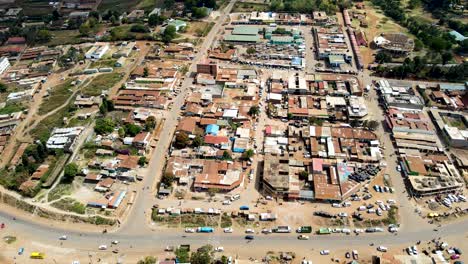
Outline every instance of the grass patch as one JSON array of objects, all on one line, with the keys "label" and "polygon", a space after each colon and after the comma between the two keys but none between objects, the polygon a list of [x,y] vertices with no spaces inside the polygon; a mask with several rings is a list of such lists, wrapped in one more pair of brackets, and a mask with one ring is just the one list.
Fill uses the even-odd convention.
[{"label": "grass patch", "polygon": [[50,133],[54,127],[59,127],[63,126],[63,122],[64,112],[66,112],[66,110],[62,111],[59,111],[49,116],[41,121],[30,133],[34,138],[47,141],[50,135]]},{"label": "grass patch", "polygon": [[89,67],[89,68],[93,68],[110,67],[114,67],[114,66],[117,61],[116,59],[106,59],[104,60],[99,60],[91,63]]},{"label": "grass patch", "polygon": [[233,8],[233,11],[231,12],[244,12],[259,11],[261,12],[269,10],[269,6],[268,4],[260,3],[240,2],[236,2],[236,3]]},{"label": "grass patch", "polygon": [[208,226],[215,227],[213,226],[218,226],[219,220],[219,216],[202,215],[196,214],[187,214],[181,216],[181,223],[183,227],[193,227]]},{"label": "grass patch", "polygon": [[17,239],[15,236],[7,236],[3,237],[3,238],[5,242],[5,243],[10,244],[14,243]]},{"label": "grass patch", "polygon": [[108,89],[112,88],[115,84],[119,82],[121,79],[120,73],[112,72],[114,73],[103,74],[99,75],[92,80],[89,84],[82,89],[82,93],[85,95],[92,96],[97,96],[101,95],[102,91]]},{"label": "grass patch", "polygon": [[128,12],[128,13],[137,6],[140,2],[144,2],[148,0],[135,0],[131,1],[125,0],[103,0],[99,6],[98,7],[98,11],[112,10],[116,10]]},{"label": "grass patch", "polygon": [[44,45],[50,46],[54,46],[72,44],[78,44],[86,41],[82,39],[81,39],[80,35],[79,30],[58,30],[54,31],[51,31],[52,37],[49,42],[48,42]]},{"label": "grass patch", "polygon": [[9,103],[4,106],[6,107],[1,108],[0,111],[0,115],[9,114],[16,112],[19,112],[24,110],[26,108],[20,104],[14,103]]},{"label": "grass patch", "polygon": [[56,200],[57,200],[63,196],[68,195],[70,195],[72,190],[72,185],[70,184],[58,184],[54,189],[49,192],[48,201],[50,202]]},{"label": "grass patch", "polygon": [[79,214],[85,214],[86,210],[86,206],[83,204],[71,198],[65,198],[56,202],[52,203],[52,206],[59,209],[70,212],[73,212]]},{"label": "grass patch", "polygon": [[227,213],[223,213],[221,217],[221,225],[220,223],[221,228],[231,227],[232,225],[232,219]]},{"label": "grass patch", "polygon": [[72,87],[74,87],[70,84],[73,82],[73,79],[69,79],[71,80],[68,80],[64,83],[57,86],[53,87],[48,98],[44,98],[44,100],[41,105],[39,109],[39,114],[42,115],[56,109],[65,103],[69,98],[72,94]]}]

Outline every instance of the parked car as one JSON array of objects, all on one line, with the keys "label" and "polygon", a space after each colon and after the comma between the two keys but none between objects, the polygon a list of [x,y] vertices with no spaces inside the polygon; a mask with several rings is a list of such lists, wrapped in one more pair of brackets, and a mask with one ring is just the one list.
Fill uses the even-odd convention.
[{"label": "parked car", "polygon": [[309,240],[309,236],[305,235],[299,235],[298,238],[300,240]]},{"label": "parked car", "polygon": [[100,250],[106,250],[107,249],[107,245],[101,245],[97,248]]},{"label": "parked car", "polygon": [[195,229],[193,228],[186,228],[185,231],[185,233],[195,233]]},{"label": "parked car", "polygon": [[59,237],[59,240],[67,240],[67,236],[65,235],[61,235],[63,236]]},{"label": "parked car", "polygon": [[252,235],[247,235],[246,234],[245,239],[249,240],[253,240],[254,238],[254,236]]},{"label": "parked car", "polygon": [[330,253],[330,251],[328,250],[321,250],[320,253],[320,255],[329,255]]},{"label": "parked car", "polygon": [[387,247],[382,246],[378,246],[377,249],[378,251],[383,252],[387,252],[388,248],[387,250]]},{"label": "parked car", "polygon": [[224,228],[223,232],[224,230],[224,233],[232,233],[233,231],[234,230],[230,227],[226,227],[228,228]]},{"label": "parked car", "polygon": [[247,229],[246,228],[245,233],[255,233],[254,229],[249,229],[251,228]]}]

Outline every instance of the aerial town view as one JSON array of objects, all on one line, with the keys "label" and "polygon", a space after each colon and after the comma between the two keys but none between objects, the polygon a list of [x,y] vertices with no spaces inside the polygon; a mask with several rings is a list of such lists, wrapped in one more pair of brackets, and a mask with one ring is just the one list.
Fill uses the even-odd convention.
[{"label": "aerial town view", "polygon": [[46,263],[217,264],[267,263],[460,264],[468,262],[468,1],[459,0],[0,0],[0,264]]}]

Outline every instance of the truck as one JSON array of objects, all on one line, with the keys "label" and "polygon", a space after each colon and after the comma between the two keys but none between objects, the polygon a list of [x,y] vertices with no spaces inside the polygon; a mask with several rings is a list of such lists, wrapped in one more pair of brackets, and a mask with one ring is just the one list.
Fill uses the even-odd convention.
[{"label": "truck", "polygon": [[322,235],[331,234],[331,232],[330,228],[320,228],[317,232],[317,234]]},{"label": "truck", "polygon": [[310,226],[302,226],[298,228],[297,228],[296,232],[299,233],[311,233],[312,231],[312,227]]},{"label": "truck", "polygon": [[214,229],[211,227],[198,227],[197,230],[198,233],[210,233],[214,232]]},{"label": "truck", "polygon": [[288,226],[278,226],[272,230],[274,231],[272,232],[277,233],[289,233],[291,232],[291,228]]}]

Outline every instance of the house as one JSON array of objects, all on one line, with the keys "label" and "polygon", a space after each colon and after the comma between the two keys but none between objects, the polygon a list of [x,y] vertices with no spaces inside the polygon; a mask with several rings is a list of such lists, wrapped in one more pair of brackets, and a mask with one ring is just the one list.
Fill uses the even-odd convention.
[{"label": "house", "polygon": [[176,20],[172,19],[171,19],[167,21],[167,24],[168,26],[171,25],[175,27],[176,31],[178,31],[184,27],[187,27],[187,23],[185,21],[174,19]]},{"label": "house", "polygon": [[40,180],[49,170],[49,165],[45,164],[41,164],[32,175],[30,179],[33,180]]},{"label": "house", "polygon": [[196,126],[197,119],[196,118],[188,117],[183,117],[179,122],[177,126],[177,131],[182,131],[190,135],[194,134]]},{"label": "house", "polygon": [[7,57],[1,57],[0,60],[0,75],[2,74],[11,66],[9,61]]},{"label": "house", "polygon": [[114,183],[114,180],[111,178],[106,178],[98,182],[96,186],[95,185],[95,190],[101,192],[106,192],[111,188]]},{"label": "house", "polygon": [[145,14],[145,11],[143,10],[139,10],[138,9],[131,11],[127,16],[127,18],[130,22],[134,22],[138,20],[139,19],[143,18]]},{"label": "house", "polygon": [[135,147],[142,149],[145,149],[148,145],[150,142],[151,138],[151,134],[148,132],[141,132],[135,136],[132,143]]},{"label": "house", "polygon": [[99,182],[102,178],[102,174],[91,172],[90,172],[86,174],[84,181],[86,183],[93,183],[95,184]]},{"label": "house", "polygon": [[96,45],[91,48],[85,55],[85,58],[90,59],[101,59],[104,55],[109,49],[109,44],[105,43],[107,44],[100,45]]}]

